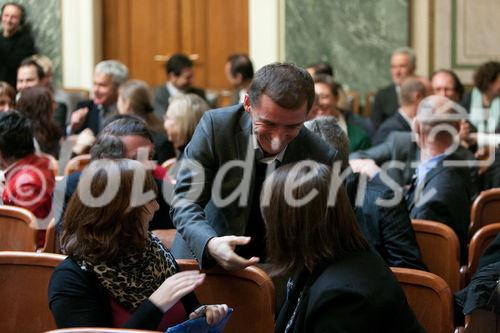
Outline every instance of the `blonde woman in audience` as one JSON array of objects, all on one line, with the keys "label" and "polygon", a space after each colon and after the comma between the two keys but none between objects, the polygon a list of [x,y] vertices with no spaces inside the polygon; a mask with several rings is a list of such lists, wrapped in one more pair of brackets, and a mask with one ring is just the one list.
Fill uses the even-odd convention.
[{"label": "blonde woman in audience", "polygon": [[[61,242],[62,248],[68,256],[54,271],[49,286],[49,306],[58,327],[122,327],[163,331],[179,322],[205,314],[207,324],[217,324],[228,312],[227,305],[222,304],[199,307],[193,290],[203,282],[205,275],[196,270],[179,272],[175,259],[157,238],[148,231],[148,226],[155,212],[159,207],[155,199],[145,200],[142,191],[135,191],[136,182],[142,179],[140,190],[157,192],[154,178],[141,162],[125,159],[112,160],[103,159],[92,162],[83,173],[76,192],[72,197],[65,212]],[[117,179],[115,195],[106,196],[110,178]],[[91,193],[96,196],[105,196],[101,203],[90,197]]]},{"label": "blonde woman in audience", "polygon": [[139,117],[145,121],[153,137],[155,148],[155,160],[160,164],[169,158],[174,156],[172,145],[167,139],[161,120],[153,113],[152,98],[149,86],[145,82],[138,80],[130,80],[119,86],[117,105],[119,114],[124,115],[134,115]]},{"label": "blonde woman in audience", "polygon": [[10,86],[7,82],[1,81],[0,82],[0,112],[6,111],[14,108],[15,106],[15,96],[16,94],[14,88]]},{"label": "blonde woman in audience", "polygon": [[59,155],[60,143],[63,133],[53,119],[53,114],[56,107],[52,92],[49,88],[42,86],[23,88],[16,106],[18,111],[29,119],[32,123],[36,145],[38,145],[37,150],[52,155],[57,159]]},{"label": "blonde woman in audience", "polygon": [[182,158],[184,149],[189,142],[199,121],[205,112],[209,108],[207,103],[200,96],[193,94],[187,94],[174,97],[171,101],[165,116],[164,127],[167,133],[168,138],[173,144],[177,154],[177,159]]}]

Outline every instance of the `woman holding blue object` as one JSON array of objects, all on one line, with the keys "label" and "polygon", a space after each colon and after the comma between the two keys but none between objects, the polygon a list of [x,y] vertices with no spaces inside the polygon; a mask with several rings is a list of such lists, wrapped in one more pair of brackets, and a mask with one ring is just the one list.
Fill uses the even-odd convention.
[{"label": "woman holding blue object", "polygon": [[77,191],[70,200],[65,214],[61,244],[68,257],[55,269],[49,287],[49,305],[58,327],[122,327],[162,331],[187,319],[205,315],[208,324],[215,325],[226,316],[228,309],[226,305],[211,305],[200,307],[192,291],[203,282],[205,275],[197,271],[178,272],[178,267],[172,255],[155,236],[148,232],[148,225],[158,205],[155,199],[148,198],[148,194],[157,192],[153,177],[140,162],[123,159],[119,160],[99,160],[92,162],[82,175]]},{"label": "woman holding blue object", "polygon": [[268,256],[272,274],[291,276],[287,288],[287,296],[276,323],[275,332],[297,333],[302,332],[398,332],[423,332],[407,302],[403,291],[382,258],[371,248],[360,232],[345,190],[341,186],[335,197],[330,197],[332,175],[329,167],[312,161],[304,161],[297,164],[288,164],[277,169],[265,182],[261,196],[261,208],[266,227]]}]

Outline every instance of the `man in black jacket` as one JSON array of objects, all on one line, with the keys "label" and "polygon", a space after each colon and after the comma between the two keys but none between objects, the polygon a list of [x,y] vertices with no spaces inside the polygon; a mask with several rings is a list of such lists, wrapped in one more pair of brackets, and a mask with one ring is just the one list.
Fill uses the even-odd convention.
[{"label": "man in black jacket", "polygon": [[23,7],[16,3],[10,2],[3,5],[1,9],[1,20],[2,32],[0,35],[0,81],[5,81],[13,87],[16,87],[16,79],[17,69],[22,60],[31,55],[35,54],[36,51],[33,38],[25,23],[25,11]]}]

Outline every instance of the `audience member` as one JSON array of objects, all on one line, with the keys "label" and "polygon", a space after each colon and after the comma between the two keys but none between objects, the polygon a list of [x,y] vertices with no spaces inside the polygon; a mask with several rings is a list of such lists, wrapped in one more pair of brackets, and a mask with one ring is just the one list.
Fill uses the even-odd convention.
[{"label": "audience member", "polygon": [[36,53],[35,44],[27,23],[25,10],[23,6],[17,3],[11,2],[6,2],[1,8],[1,24],[2,30],[0,36],[0,81],[4,81],[8,83],[12,86],[16,86],[16,76],[18,67],[22,60],[31,55]]},{"label": "audience member", "polygon": [[2,198],[3,204],[17,206],[25,208],[29,210],[38,218],[42,219],[47,217],[51,211],[52,197],[55,183],[54,174],[50,167],[50,161],[45,157],[35,154],[35,150],[33,140],[33,130],[30,121],[19,113],[15,111],[0,112],[0,169],[3,169],[4,183]]},{"label": "audience member", "polygon": [[[106,158],[111,159],[127,158],[130,159],[137,159],[151,167],[150,160],[153,155],[153,147],[152,137],[143,120],[130,116],[124,116],[107,124],[98,136],[97,141],[90,151],[92,161]],[[152,221],[149,225],[151,230],[160,229],[172,229],[174,228],[170,218],[170,206],[165,200],[164,194],[158,197],[159,209],[154,215]],[[62,190],[64,193],[64,201],[60,211],[56,216],[59,219],[57,225],[59,230],[62,223],[63,214],[69,201],[76,190],[81,177],[81,172],[75,172],[66,177],[66,181],[61,183],[66,187]],[[153,167],[153,174],[156,180],[158,188],[164,190],[162,181],[164,176],[164,172],[162,173]]]},{"label": "audience member", "polygon": [[[131,160],[99,160],[91,163],[82,176],[86,180],[79,183],[78,194],[73,196],[66,210],[62,236],[62,248],[68,256],[54,271],[49,286],[49,305],[58,327],[123,327],[164,331],[169,327],[188,319],[200,316],[202,311],[196,309],[197,301],[192,291],[203,282],[205,275],[197,271],[179,272],[175,259],[156,237],[148,232],[148,225],[159,206],[155,199],[146,199],[134,190],[139,173],[145,175],[141,188],[148,193],[157,191],[153,177],[141,163]],[[225,317],[228,309],[226,305],[209,305],[206,309],[206,319],[209,324],[215,324]],[[98,202],[107,188],[112,178],[117,179],[117,190],[109,199]]]},{"label": "audience member", "polygon": [[347,134],[349,141],[349,151],[351,152],[369,148],[371,145],[371,141],[367,132],[362,126],[363,119],[349,112],[345,112],[339,109],[337,105],[339,86],[330,76],[322,75],[318,75],[314,77],[314,82],[315,92],[318,97],[318,109],[316,113],[317,116],[334,116],[342,129]]},{"label": "audience member", "polygon": [[478,132],[489,133],[500,133],[500,62],[491,61],[481,65],[474,74],[474,87],[471,92],[465,94],[462,104],[469,112],[470,116],[469,120]]},{"label": "audience member", "polygon": [[414,51],[410,48],[406,47],[395,49],[391,55],[390,66],[392,81],[390,85],[380,90],[376,93],[372,110],[371,118],[374,125],[377,129],[381,125],[384,120],[388,118],[396,112],[400,105],[400,86],[403,80],[408,77],[413,75],[416,67],[416,60]]},{"label": "audience member", "polygon": [[62,131],[53,120],[53,115],[55,104],[52,93],[49,88],[42,86],[34,86],[22,90],[17,105],[17,109],[26,117],[31,121],[33,128],[35,141],[38,146],[39,151],[53,156],[57,159],[59,155],[61,136],[62,138]]},{"label": "audience member", "polygon": [[321,62],[310,65],[306,68],[310,75],[313,77],[317,75],[327,75],[332,77],[332,79],[335,78],[334,70],[332,66],[329,63],[325,62]]},{"label": "audience member", "polygon": [[348,149],[349,142],[347,137],[339,125],[335,117],[331,116],[321,116],[305,122],[304,126],[319,137],[333,148],[337,150],[337,160],[342,161],[342,170],[346,169],[348,165],[349,147]]},{"label": "audience member", "polygon": [[378,254],[373,251],[359,230],[345,190],[341,187],[337,193],[335,202],[330,202],[331,170],[326,166],[310,161],[307,166],[296,164],[289,164],[278,169],[265,181],[261,199],[261,207],[266,229],[269,259],[272,275],[286,275],[291,276],[287,286],[287,297],[277,319],[275,332],[423,332],[407,302],[403,291],[392,273]]},{"label": "audience member", "polygon": [[75,104],[81,100],[75,101],[75,98],[70,97],[70,95],[62,89],[58,89],[54,86],[53,73],[53,64],[50,58],[44,55],[36,54],[28,58],[34,61],[43,69],[44,75],[43,79],[41,80],[41,84],[49,88],[52,92],[57,105],[54,115],[54,119],[58,124],[64,133],[66,125],[69,121],[70,112],[67,112],[67,110],[74,110]]},{"label": "audience member", "polygon": [[163,119],[171,98],[179,94],[193,93],[201,97],[206,100],[205,92],[201,89],[193,87],[192,84],[194,76],[193,69],[193,62],[186,55],[178,53],[171,56],[165,65],[165,70],[167,77],[167,82],[156,89],[154,99],[154,113],[161,119]]},{"label": "audience member", "polygon": [[229,56],[225,65],[224,71],[227,79],[235,89],[235,94],[233,97],[231,104],[243,103],[245,94],[246,94],[249,87],[254,74],[254,70],[252,62],[249,57],[245,54],[234,54]]},{"label": "audience member", "polygon": [[464,117],[457,105],[447,98],[440,96],[430,96],[423,100],[419,107],[415,121],[415,131],[420,152],[420,163],[416,170],[414,179],[406,194],[407,202],[411,218],[429,220],[444,223],[454,230],[458,237],[461,247],[461,260],[464,264],[467,259],[467,235],[470,216],[470,209],[474,193],[469,170],[465,168],[458,168],[452,164],[458,160],[463,160],[455,152],[448,152],[458,137],[459,123]]},{"label": "audience member", "polygon": [[191,139],[196,127],[204,113],[209,109],[208,105],[200,96],[193,94],[185,94],[173,98],[169,106],[165,115],[164,127],[170,140],[175,147],[177,159],[181,159],[183,157],[185,148]]},{"label": "audience member", "polygon": [[[25,88],[39,86],[47,86],[45,83],[46,78],[43,69],[36,61],[31,58],[27,58],[22,61],[18,70],[17,79],[17,85],[18,97]],[[51,111],[52,117],[59,129],[60,132],[64,133],[65,129],[67,109],[66,105],[59,103],[55,103],[55,108],[52,113]]]},{"label": "audience member", "polygon": [[[174,254],[180,258],[196,258],[203,268],[216,262],[226,269],[237,269],[257,263],[260,258],[265,261],[265,231],[259,207],[259,194],[267,169],[272,169],[278,164],[285,164],[306,159],[310,159],[332,165],[337,153],[319,138],[302,126],[314,100],[314,84],[310,75],[303,69],[291,64],[274,63],[263,67],[256,72],[243,104],[206,112],[197,127],[190,142],[185,149],[183,163],[178,173],[172,212],[173,220],[178,232],[172,248]],[[191,186],[199,182],[200,177],[205,177],[198,196],[194,199]],[[239,168],[226,169],[233,164]]]},{"label": "audience member", "polygon": [[412,122],[416,114],[418,106],[421,100],[427,96],[427,90],[426,85],[422,82],[422,78],[410,77],[402,81],[400,92],[400,101],[401,107],[399,107],[396,113],[385,120],[378,129],[373,139],[374,146],[383,142],[391,132],[399,131],[406,132],[410,132],[412,129]]},{"label": "audience member", "polygon": [[153,112],[152,99],[148,85],[145,82],[137,80],[130,80],[121,85],[119,89],[119,93],[117,105],[119,114],[132,114],[137,116],[145,121],[153,137],[153,141],[155,146],[155,158],[159,164],[172,157],[175,156],[174,149],[171,142],[168,140],[163,127],[162,122]]},{"label": "audience member", "polygon": [[443,96],[448,98],[454,102],[459,103],[462,99],[465,89],[463,85],[457,75],[451,70],[442,69],[434,72],[431,76],[431,82],[433,94]]},{"label": "audience member", "polygon": [[14,109],[15,105],[16,97],[16,93],[13,87],[12,87],[6,82],[0,81],[0,112],[8,111],[9,110]]},{"label": "audience member", "polygon": [[96,136],[102,128],[105,120],[111,116],[117,113],[117,109],[116,104],[118,96],[118,87],[128,79],[128,70],[126,66],[120,62],[115,60],[106,60],[97,64],[94,71],[93,94],[93,100],[89,100],[77,104],[77,110],[73,111],[71,115],[70,124],[67,130],[68,134],[78,134],[88,127]]},{"label": "audience member", "polygon": [[[421,256],[405,203],[401,202],[389,207],[376,204],[378,199],[389,200],[394,196],[394,192],[377,177],[366,182],[365,186],[360,187],[359,174],[349,174],[345,182],[348,195],[356,215],[359,226],[363,235],[379,253],[389,266],[427,270],[426,266],[422,263]],[[334,117],[319,117],[304,124],[307,128],[320,137],[332,147],[337,150],[344,169],[348,166],[348,139],[337,123]],[[358,193],[363,195],[363,203],[355,204]]]}]

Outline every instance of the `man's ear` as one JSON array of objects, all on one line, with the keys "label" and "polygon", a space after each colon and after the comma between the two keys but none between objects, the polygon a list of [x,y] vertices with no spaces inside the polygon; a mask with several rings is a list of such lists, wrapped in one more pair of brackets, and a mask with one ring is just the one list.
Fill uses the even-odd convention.
[{"label": "man's ear", "polygon": [[244,107],[246,112],[250,113],[251,109],[250,101],[249,96],[248,94],[245,94],[243,104]]}]

